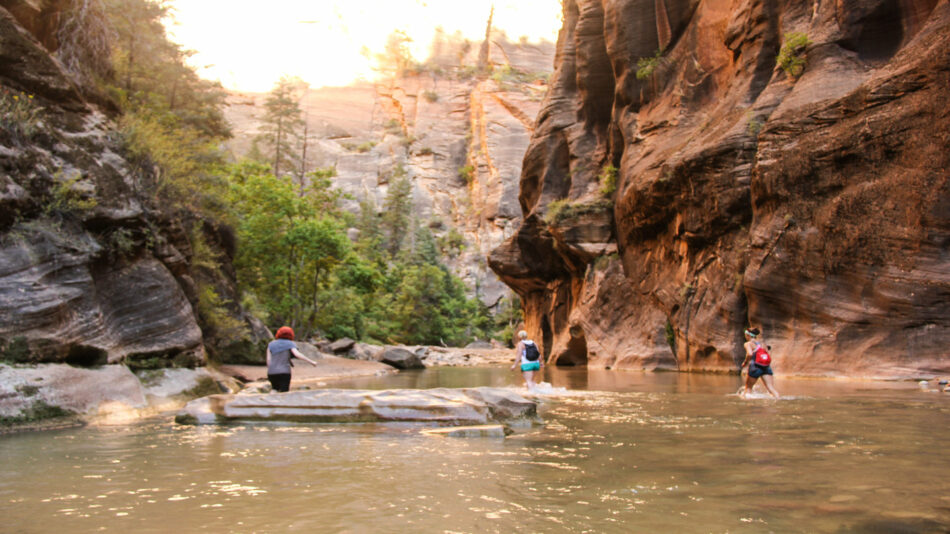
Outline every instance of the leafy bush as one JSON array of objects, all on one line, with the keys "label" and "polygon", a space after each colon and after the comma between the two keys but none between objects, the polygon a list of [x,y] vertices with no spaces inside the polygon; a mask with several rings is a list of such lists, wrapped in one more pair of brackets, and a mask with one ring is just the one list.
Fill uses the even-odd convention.
[{"label": "leafy bush", "polygon": [[662,49],[657,49],[652,57],[645,57],[638,59],[637,63],[636,78],[642,80],[650,77],[659,65],[662,57]]},{"label": "leafy bush", "polygon": [[599,177],[599,181],[601,185],[601,192],[606,196],[610,196],[616,191],[617,183],[617,168],[611,164],[607,164],[603,168]]},{"label": "leafy bush", "polygon": [[65,179],[61,179],[61,173],[57,172],[56,175],[57,180],[51,191],[49,200],[46,204],[44,209],[47,215],[64,215],[74,213],[81,213],[92,209],[98,204],[95,198],[85,194],[77,187],[78,182],[82,179],[82,174],[76,174],[73,178]]},{"label": "leafy bush", "polygon": [[469,164],[459,168],[458,171],[458,175],[465,180],[466,183],[470,185],[474,179],[474,172],[475,170],[473,166]]},{"label": "leafy bush", "polygon": [[806,48],[812,44],[806,34],[798,32],[791,32],[784,35],[784,42],[776,59],[777,65],[785,71],[787,75],[796,78],[802,74],[807,62],[804,56]]},{"label": "leafy bush", "polygon": [[33,95],[11,90],[4,88],[0,88],[0,128],[9,133],[16,142],[21,143],[29,139],[41,130],[42,124],[42,116],[44,108],[38,105]]},{"label": "leafy bush", "polygon": [[425,90],[423,93],[425,100],[431,103],[437,102],[439,99],[439,95],[435,91],[429,90]]},{"label": "leafy bush", "polygon": [[544,216],[544,220],[547,224],[551,225],[579,217],[583,215],[606,211],[612,207],[612,203],[607,199],[601,199],[585,203],[574,203],[567,199],[562,199],[551,202],[548,206]]}]

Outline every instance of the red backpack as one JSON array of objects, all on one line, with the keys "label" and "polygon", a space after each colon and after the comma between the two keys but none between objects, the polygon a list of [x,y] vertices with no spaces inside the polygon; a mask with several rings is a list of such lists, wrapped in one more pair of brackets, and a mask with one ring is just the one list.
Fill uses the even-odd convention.
[{"label": "red backpack", "polygon": [[757,343],[757,347],[753,354],[754,358],[754,362],[758,365],[765,367],[770,365],[771,361],[771,357],[766,348],[762,346]]}]

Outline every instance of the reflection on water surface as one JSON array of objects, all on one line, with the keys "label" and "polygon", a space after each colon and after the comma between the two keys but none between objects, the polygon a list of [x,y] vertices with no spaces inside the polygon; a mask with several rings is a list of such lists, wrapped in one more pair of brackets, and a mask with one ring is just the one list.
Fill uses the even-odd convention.
[{"label": "reflection on water surface", "polygon": [[[950,396],[921,392],[900,383],[779,381],[777,386],[792,399],[744,401],[730,395],[740,384],[735,376],[598,372],[549,370],[546,380],[570,393],[546,400],[541,408],[544,427],[522,428],[506,440],[424,437],[414,425],[256,425],[225,427],[176,427],[169,416],[139,424],[0,437],[0,506],[5,532],[132,530],[139,532],[191,531],[202,526],[212,532],[891,532],[944,532],[950,524],[950,458],[944,447],[950,437]],[[514,386],[518,375],[496,368],[441,368],[389,377],[331,383],[331,387],[411,387]]]}]

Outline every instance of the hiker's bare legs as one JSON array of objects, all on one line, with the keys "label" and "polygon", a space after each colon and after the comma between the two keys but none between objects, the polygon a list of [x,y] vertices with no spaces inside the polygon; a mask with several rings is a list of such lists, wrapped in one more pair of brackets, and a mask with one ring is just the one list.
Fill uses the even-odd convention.
[{"label": "hiker's bare legs", "polygon": [[525,380],[525,384],[528,389],[532,389],[535,385],[533,379],[534,371],[524,371],[523,374]]},{"label": "hiker's bare legs", "polygon": [[781,398],[780,395],[774,387],[773,379],[773,375],[764,374],[762,378],[764,384],[769,393],[776,399]]},{"label": "hiker's bare legs", "polygon": [[757,378],[751,376],[747,376],[746,379],[745,386],[741,395],[743,398],[747,398],[751,395],[754,386],[757,380]]}]

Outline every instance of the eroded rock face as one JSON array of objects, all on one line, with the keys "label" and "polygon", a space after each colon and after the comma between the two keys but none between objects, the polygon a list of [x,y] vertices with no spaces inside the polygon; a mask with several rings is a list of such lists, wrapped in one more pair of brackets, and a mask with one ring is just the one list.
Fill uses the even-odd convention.
[{"label": "eroded rock face", "polygon": [[307,422],[415,422],[460,425],[483,425],[515,418],[532,418],[536,416],[536,403],[522,397],[513,391],[495,388],[450,389],[441,388],[425,390],[334,390],[299,391],[280,394],[252,395],[214,395],[191,402],[176,416],[176,421],[183,424],[206,424],[233,421],[253,421],[257,420]]},{"label": "eroded rock face", "polygon": [[[950,118],[943,104],[950,95],[950,5],[936,0],[805,2],[658,0],[566,1],[552,87],[544,102],[522,171],[520,197],[525,223],[514,237],[491,254],[490,266],[523,297],[528,329],[552,362],[604,367],[734,371],[742,357],[742,327],[761,325],[776,357],[774,369],[785,373],[891,376],[950,372],[945,348],[950,338],[950,264],[947,253],[950,236]],[[807,63],[797,78],[775,66],[784,35],[801,32],[811,43],[797,52]],[[575,211],[566,221],[551,217],[552,202],[566,200]],[[617,169],[616,193],[602,193],[608,165]],[[609,214],[592,216],[606,197]]]},{"label": "eroded rock face", "polygon": [[[90,104],[49,48],[57,43],[46,22],[55,21],[65,2],[32,2],[0,2],[0,85],[7,112],[0,124],[0,359],[21,362],[67,362],[81,367],[121,362],[142,367],[201,364],[206,360],[205,339],[192,305],[198,301],[196,274],[188,264],[192,254],[189,232],[179,215],[164,213],[151,197],[154,170],[129,164],[111,118],[96,105]],[[226,340],[234,345],[214,347],[224,360],[228,351],[260,354],[254,343],[269,336],[262,324],[249,323],[250,338]],[[227,231],[193,219],[191,223],[227,261]],[[219,295],[237,303],[235,281],[217,273],[213,283]]]}]

